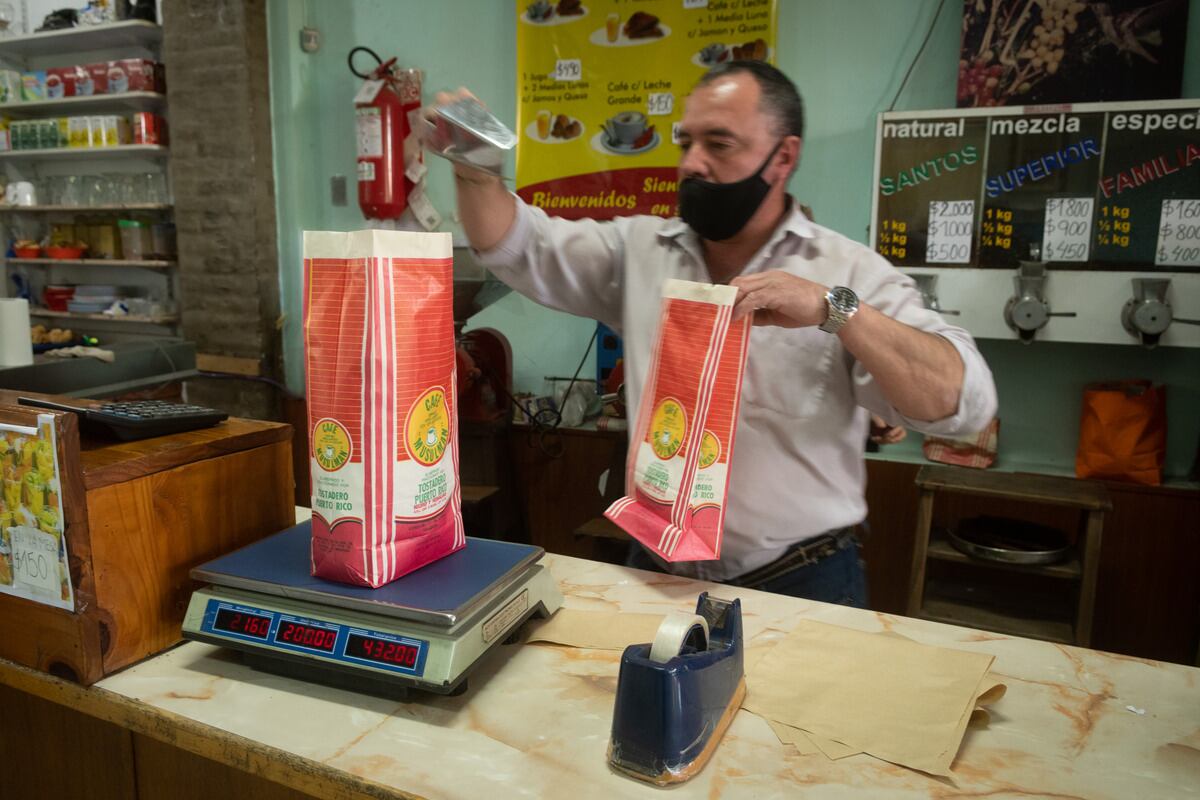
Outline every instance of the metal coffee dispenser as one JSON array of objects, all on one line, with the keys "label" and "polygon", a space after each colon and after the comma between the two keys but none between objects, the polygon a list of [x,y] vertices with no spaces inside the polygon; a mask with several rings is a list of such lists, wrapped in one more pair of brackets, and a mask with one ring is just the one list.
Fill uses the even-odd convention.
[{"label": "metal coffee dispenser", "polygon": [[914,273],[910,275],[916,283],[926,308],[945,316],[957,316],[962,313],[957,310],[948,310],[942,309],[936,291],[938,274],[922,273]]},{"label": "metal coffee dispenser", "polygon": [[1149,349],[1154,348],[1158,343],[1161,336],[1173,322],[1200,325],[1200,320],[1180,319],[1173,317],[1173,310],[1167,299],[1167,293],[1170,287],[1171,279],[1157,278],[1132,278],[1133,295],[1124,305],[1121,312],[1121,322],[1126,331],[1139,339],[1142,345]]},{"label": "metal coffee dispenser", "polygon": [[1076,312],[1062,312],[1052,313],[1049,302],[1045,299],[1045,290],[1047,279],[1045,264],[1039,261],[1033,262],[1022,261],[1014,278],[1015,294],[1009,298],[1004,309],[1004,319],[1009,328],[1015,331],[1023,343],[1028,344],[1034,340],[1037,331],[1046,325],[1050,317],[1076,317]]}]

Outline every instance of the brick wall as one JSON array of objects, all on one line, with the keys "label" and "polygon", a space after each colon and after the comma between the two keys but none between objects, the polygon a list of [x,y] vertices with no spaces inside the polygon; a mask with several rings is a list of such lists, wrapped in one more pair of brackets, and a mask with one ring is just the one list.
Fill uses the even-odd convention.
[{"label": "brick wall", "polygon": [[[268,80],[269,71],[265,3],[261,0],[162,0],[162,14],[171,142],[171,167],[178,241],[183,336],[197,344],[198,353],[258,361],[263,376],[282,379],[280,335],[277,325],[280,309],[270,110]],[[280,413],[278,392],[269,384],[243,380],[198,379],[187,383],[190,400],[218,407],[240,416],[277,419]]]}]

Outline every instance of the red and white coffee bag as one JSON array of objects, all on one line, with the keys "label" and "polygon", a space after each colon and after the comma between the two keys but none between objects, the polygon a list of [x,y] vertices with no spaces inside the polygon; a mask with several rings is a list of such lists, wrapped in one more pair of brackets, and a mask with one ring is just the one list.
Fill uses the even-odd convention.
[{"label": "red and white coffee bag", "polygon": [[312,486],[312,575],[331,580],[376,588],[465,546],[458,475],[456,385],[452,297],[453,293],[451,234],[368,230],[349,233],[304,232],[305,295],[304,324]]},{"label": "red and white coffee bag", "polygon": [[731,323],[737,288],[674,280],[665,283],[660,323],[627,461],[626,495],[607,510],[607,517],[668,562],[720,559],[725,504],[751,320],[750,315]]}]

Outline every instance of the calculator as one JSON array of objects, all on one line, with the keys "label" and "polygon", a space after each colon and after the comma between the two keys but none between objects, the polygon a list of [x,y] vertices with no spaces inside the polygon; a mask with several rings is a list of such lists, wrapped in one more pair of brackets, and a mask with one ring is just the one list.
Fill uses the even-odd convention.
[{"label": "calculator", "polygon": [[94,405],[76,405],[37,398],[19,397],[18,404],[27,406],[72,412],[79,416],[81,431],[92,435],[129,441],[182,432],[212,426],[228,418],[227,413],[210,408],[180,403],[174,403],[157,400],[140,400],[117,402],[101,402]]}]

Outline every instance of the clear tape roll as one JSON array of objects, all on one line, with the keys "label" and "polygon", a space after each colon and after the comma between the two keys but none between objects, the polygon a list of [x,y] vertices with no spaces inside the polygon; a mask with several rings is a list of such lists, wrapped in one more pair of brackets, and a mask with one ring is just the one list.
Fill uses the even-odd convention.
[{"label": "clear tape roll", "polygon": [[707,650],[709,638],[709,628],[705,617],[685,612],[673,612],[665,617],[657,631],[651,647],[649,657],[652,662],[664,663],[679,655],[684,645],[690,641],[697,650]]}]

